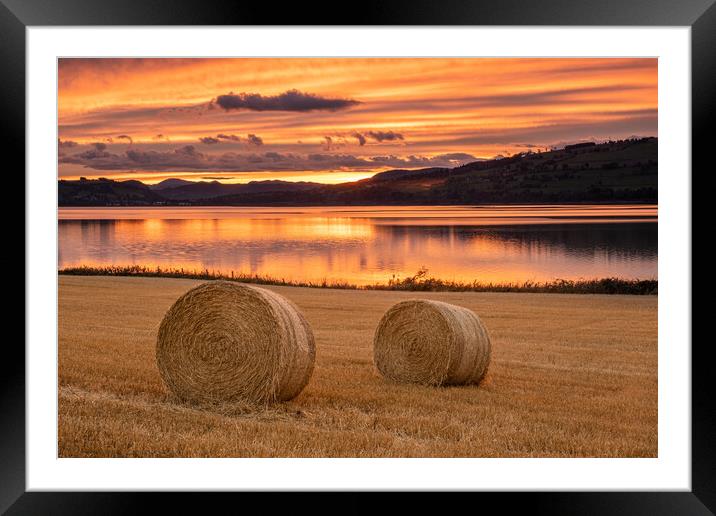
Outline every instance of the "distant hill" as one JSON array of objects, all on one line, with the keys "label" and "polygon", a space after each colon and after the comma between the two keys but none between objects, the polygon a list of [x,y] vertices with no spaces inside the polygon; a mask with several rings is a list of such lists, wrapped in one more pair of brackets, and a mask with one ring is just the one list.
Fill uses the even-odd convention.
[{"label": "distant hill", "polygon": [[99,206],[122,205],[150,205],[166,201],[156,192],[152,191],[150,187],[136,180],[118,181],[103,179],[70,181],[62,180],[58,181],[58,206]]},{"label": "distant hill", "polygon": [[155,190],[163,190],[182,186],[191,184],[194,182],[176,178],[168,178],[156,184],[150,186],[150,189]]},{"label": "distant hill", "polygon": [[372,176],[371,181],[376,182],[394,180],[403,180],[407,178],[414,178],[442,172],[446,172],[451,169],[445,168],[427,168],[423,169],[409,170],[402,169],[392,170],[378,173]]},{"label": "distant hill", "polygon": [[292,194],[324,186],[318,183],[277,181],[279,180],[253,181],[246,184],[223,184],[217,181],[205,182],[195,182],[178,179],[167,179],[155,185],[146,185],[137,180],[117,181],[104,178],[94,180],[84,179],[73,181],[61,179],[58,183],[58,206],[88,206],[185,204],[197,201],[206,201],[213,198],[238,194],[269,193],[281,192]]},{"label": "distant hill", "polygon": [[302,182],[293,182],[274,180],[267,180],[265,181],[252,181],[246,184],[225,184],[217,181],[205,182],[185,182],[185,184],[174,187],[161,190],[161,195],[167,199],[174,200],[186,200],[209,199],[224,196],[239,194],[248,194],[260,192],[298,192],[324,186],[318,183]]},{"label": "distant hill", "polygon": [[256,181],[246,184],[224,184],[217,182],[191,182],[161,189],[150,188],[137,181],[86,180],[82,181],[59,181],[59,206],[124,204],[129,205],[154,204],[230,205],[286,205],[457,204],[614,202],[657,203],[658,185],[658,140],[654,138],[640,138],[591,145],[572,145],[568,148],[539,153],[529,152],[506,158],[472,162],[456,168],[436,168],[384,171],[364,180],[334,185],[277,181]]}]

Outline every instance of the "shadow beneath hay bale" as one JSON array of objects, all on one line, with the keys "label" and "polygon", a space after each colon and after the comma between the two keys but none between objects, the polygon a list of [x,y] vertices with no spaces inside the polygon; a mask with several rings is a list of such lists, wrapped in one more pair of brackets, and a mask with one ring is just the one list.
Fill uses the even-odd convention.
[{"label": "shadow beneath hay bale", "polygon": [[285,420],[285,421],[301,419],[308,415],[305,411],[296,409],[288,403],[266,404],[259,404],[247,402],[235,402],[227,403],[223,402],[207,403],[209,402],[197,403],[182,400],[173,394],[169,393],[165,397],[164,403],[177,409],[195,411],[214,414],[222,417],[248,419],[267,421]]}]

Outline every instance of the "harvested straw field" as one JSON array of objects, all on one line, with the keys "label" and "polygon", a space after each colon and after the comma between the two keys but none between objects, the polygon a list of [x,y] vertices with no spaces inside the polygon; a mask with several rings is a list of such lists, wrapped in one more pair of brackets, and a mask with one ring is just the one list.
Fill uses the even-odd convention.
[{"label": "harvested straw field", "polygon": [[[657,453],[657,297],[511,293],[429,293],[266,287],[296,303],[312,327],[315,338],[315,366],[309,383],[295,399],[265,408],[227,404],[210,411],[179,401],[163,384],[155,357],[157,332],[164,314],[179,296],[202,282],[183,279],[59,276],[59,394],[58,441],[60,457],[655,457]],[[436,387],[390,382],[380,375],[373,364],[372,338],[382,315],[397,302],[416,298],[442,301],[468,308],[478,314],[490,333],[492,348],[490,367],[480,385]]]}]

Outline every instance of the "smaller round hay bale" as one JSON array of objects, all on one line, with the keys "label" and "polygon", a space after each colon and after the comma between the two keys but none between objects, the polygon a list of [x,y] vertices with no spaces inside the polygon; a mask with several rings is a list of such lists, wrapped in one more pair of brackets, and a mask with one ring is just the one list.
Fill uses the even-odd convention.
[{"label": "smaller round hay bale", "polygon": [[203,405],[222,403],[264,403],[290,400],[299,394],[308,382],[313,370],[315,355],[315,343],[311,328],[296,306],[284,297],[265,289],[226,281],[212,281],[193,288],[180,297],[167,312],[160,325],[157,341],[156,356],[160,374],[168,387],[180,400]]},{"label": "smaller round hay bale", "polygon": [[383,316],[376,330],[374,338],[374,361],[381,374],[391,380],[402,383],[416,383],[428,385],[478,384],[486,374],[491,356],[491,344],[488,332],[477,315],[469,309],[442,302],[429,300],[408,300],[394,305]]}]

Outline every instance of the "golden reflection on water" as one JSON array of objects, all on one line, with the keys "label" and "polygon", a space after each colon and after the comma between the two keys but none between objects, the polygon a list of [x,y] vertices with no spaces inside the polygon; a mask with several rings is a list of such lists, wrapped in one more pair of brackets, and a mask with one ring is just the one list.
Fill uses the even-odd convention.
[{"label": "golden reflection on water", "polygon": [[339,206],[315,207],[136,207],[60,208],[58,214],[60,220],[141,219],[222,219],[226,218],[277,219],[306,217],[311,218],[357,218],[409,220],[415,219],[458,220],[503,221],[510,218],[514,221],[542,223],[563,219],[572,220],[598,219],[603,217],[622,218],[647,217],[653,219],[657,217],[657,205],[586,205],[510,205],[488,206]]},{"label": "golden reflection on water", "polygon": [[[261,219],[146,219],[141,221],[143,227],[140,229],[149,240],[166,241],[172,238],[175,231],[179,231],[186,242],[195,242],[209,239],[218,240],[242,239],[249,240],[274,240],[281,234],[281,238],[296,240],[370,238],[374,232],[374,225],[367,222],[354,219],[325,218],[309,217],[311,218]],[[130,233],[138,229],[137,220],[117,220],[116,231]]]},{"label": "golden reflection on water", "polygon": [[142,265],[256,274],[298,281],[344,281],[361,284],[387,281],[392,277],[406,277],[426,266],[432,276],[457,281],[512,282],[604,277],[656,278],[657,274],[656,206],[585,206],[405,207],[251,208],[62,208],[59,213],[59,267],[82,265]]}]

